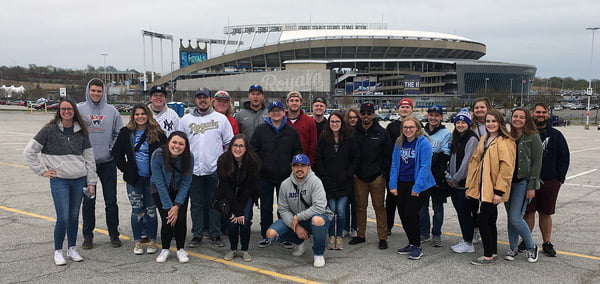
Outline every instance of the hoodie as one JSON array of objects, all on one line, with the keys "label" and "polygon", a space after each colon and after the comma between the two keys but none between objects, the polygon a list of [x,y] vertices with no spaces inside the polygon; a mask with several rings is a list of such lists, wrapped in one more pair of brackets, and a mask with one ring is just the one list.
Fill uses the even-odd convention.
[{"label": "hoodie", "polygon": [[97,164],[112,161],[112,156],[110,151],[118,135],[120,129],[124,126],[119,112],[111,105],[107,104],[107,95],[104,86],[102,97],[98,103],[92,102],[89,90],[91,81],[100,79],[91,79],[86,88],[86,101],[78,104],[78,108],[82,118],[86,121],[89,134],[89,138],[93,149],[95,160]]},{"label": "hoodie", "polygon": [[[293,173],[286,179],[282,182],[279,193],[278,200],[278,211],[283,221],[288,227],[290,226],[294,215],[296,215],[300,221],[308,220],[316,215],[325,214],[331,220],[334,215],[331,210],[327,207],[327,200],[325,191],[321,181],[310,169],[307,175],[302,182],[298,183],[295,178]],[[302,198],[310,207],[307,207],[300,198],[300,194]]]}]

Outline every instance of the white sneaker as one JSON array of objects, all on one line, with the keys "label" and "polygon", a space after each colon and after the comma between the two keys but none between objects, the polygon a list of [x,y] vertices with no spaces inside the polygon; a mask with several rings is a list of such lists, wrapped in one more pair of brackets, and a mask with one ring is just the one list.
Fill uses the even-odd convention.
[{"label": "white sneaker", "polygon": [[456,245],[451,246],[451,250],[452,249],[462,246],[462,244],[466,243],[464,242],[465,241],[461,239]]},{"label": "white sneaker", "polygon": [[76,262],[79,262],[84,260],[79,254],[75,246],[71,246],[73,247],[68,248],[67,252],[67,256],[72,260]]},{"label": "white sneaker", "polygon": [[472,245],[470,245],[465,242],[463,242],[461,246],[455,247],[452,248],[453,251],[457,253],[474,253],[475,251],[474,246]]},{"label": "white sneaker", "polygon": [[314,257],[314,261],[313,266],[316,268],[320,268],[325,266],[325,260],[323,255],[315,255]]},{"label": "white sneaker", "polygon": [[189,258],[187,253],[186,253],[184,249],[179,249],[177,252],[177,256],[180,263],[185,263],[189,262]]},{"label": "white sneaker", "polygon": [[297,245],[292,253],[292,255],[298,257],[302,256],[305,252],[305,245],[306,241],[301,242],[303,243]]},{"label": "white sneaker", "polygon": [[144,248],[143,244],[140,243],[142,242],[137,242],[134,244],[134,248],[133,251],[135,255],[140,255],[144,253]]},{"label": "white sneaker", "polygon": [[160,263],[164,263],[166,262],[168,258],[170,253],[168,249],[162,249],[159,255],[157,256],[156,261],[156,262]]},{"label": "white sneaker", "polygon": [[66,264],[66,261],[63,255],[63,251],[61,250],[55,250],[54,255],[54,261],[56,265],[61,266]]},{"label": "white sneaker", "polygon": [[351,236],[349,237],[355,238],[353,237],[357,237],[357,230],[351,228],[350,231],[349,235]]}]

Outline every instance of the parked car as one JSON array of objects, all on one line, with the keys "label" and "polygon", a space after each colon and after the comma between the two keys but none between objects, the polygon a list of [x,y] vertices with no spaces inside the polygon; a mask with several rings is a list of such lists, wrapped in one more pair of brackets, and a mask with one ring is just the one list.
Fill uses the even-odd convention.
[{"label": "parked car", "polygon": [[381,114],[377,114],[376,116],[379,121],[390,121],[390,115],[391,117],[390,113],[379,113]]},{"label": "parked car", "polygon": [[553,114],[551,114],[550,117],[550,121],[552,124],[552,126],[566,126],[566,121],[557,116]]},{"label": "parked car", "polygon": [[46,109],[49,110],[58,110],[60,103],[52,103],[54,104],[47,105]]}]

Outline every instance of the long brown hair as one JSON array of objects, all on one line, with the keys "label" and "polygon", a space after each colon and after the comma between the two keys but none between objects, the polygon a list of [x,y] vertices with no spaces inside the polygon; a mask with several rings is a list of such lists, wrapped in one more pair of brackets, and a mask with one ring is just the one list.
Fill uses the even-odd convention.
[{"label": "long brown hair", "polygon": [[357,120],[357,124],[358,124],[360,119],[359,114],[359,110],[353,107],[351,108],[349,108],[346,113],[344,118],[345,118],[346,123],[349,123],[349,116],[350,112],[352,112],[358,117]]},{"label": "long brown hair", "polygon": [[[339,146],[343,145],[344,141],[348,139],[351,135],[351,131],[350,126],[347,125],[345,120],[344,120],[343,116],[339,111],[331,113],[326,126],[323,130],[320,138],[325,140],[324,141],[329,144],[332,145],[338,144]],[[333,116],[338,117],[341,122],[341,126],[338,135],[338,139],[337,143],[336,143],[334,134],[331,128],[331,119]]]},{"label": "long brown hair", "polygon": [[[537,129],[535,125],[529,109],[520,107],[513,110],[511,116],[517,111],[523,111],[525,115],[526,119],[524,126],[521,132],[521,134],[529,135],[538,133]],[[517,132],[516,128],[513,127],[511,121],[511,126],[510,133],[512,137],[516,139],[519,138],[519,134]]]},{"label": "long brown hair", "polygon": [[165,164],[165,168],[170,172],[173,173],[173,169],[174,159],[171,155],[169,148],[169,144],[173,137],[177,136],[184,139],[185,143],[184,151],[180,154],[181,160],[181,169],[182,175],[187,176],[192,169],[190,166],[191,158],[191,154],[189,142],[187,135],[181,131],[173,131],[169,136],[166,144],[161,146],[163,154],[163,159]]},{"label": "long brown hair", "polygon": [[423,129],[421,124],[416,117],[415,117],[411,115],[403,119],[402,120],[402,124],[400,131],[400,136],[397,138],[396,143],[399,147],[403,145],[404,140],[407,139],[402,130],[403,125],[404,127],[404,122],[409,121],[413,121],[415,124],[417,128],[415,134],[415,140],[419,137],[424,135],[425,136],[429,139],[428,135],[427,135]]},{"label": "long brown hair", "polygon": [[135,113],[137,109],[143,109],[147,117],[146,134],[148,143],[150,144],[155,142],[159,142],[159,133],[164,133],[164,132],[158,123],[153,117],[153,112],[149,109],[147,105],[143,104],[136,104],[133,108],[131,112],[130,119],[126,126],[130,131],[135,131],[137,127],[137,123],[135,121]]},{"label": "long brown hair", "polygon": [[[498,131],[498,135],[512,140],[513,139],[508,130],[506,127],[506,123],[503,114],[499,111],[495,109],[491,109],[486,113],[486,117],[489,115],[493,116],[496,120],[498,124],[499,129]],[[486,130],[487,132],[487,127]]]},{"label": "long brown hair", "polygon": [[225,176],[230,176],[234,173],[236,165],[235,159],[232,152],[234,141],[242,139],[246,150],[242,158],[242,163],[241,167],[242,171],[252,175],[258,175],[260,171],[260,162],[258,156],[252,148],[246,135],[242,134],[234,135],[229,144],[226,152],[221,155],[220,160],[223,163],[219,164],[218,171],[220,175]]},{"label": "long brown hair", "polygon": [[70,104],[73,109],[74,114],[73,119],[73,121],[78,123],[81,129],[80,131],[81,131],[84,136],[88,136],[89,133],[88,133],[86,124],[82,118],[75,103],[70,100],[67,99],[60,101],[59,106],[54,117],[50,120],[49,125],[54,124],[58,123],[57,122],[62,120],[62,118],[60,115],[60,105],[64,102],[66,102]]}]

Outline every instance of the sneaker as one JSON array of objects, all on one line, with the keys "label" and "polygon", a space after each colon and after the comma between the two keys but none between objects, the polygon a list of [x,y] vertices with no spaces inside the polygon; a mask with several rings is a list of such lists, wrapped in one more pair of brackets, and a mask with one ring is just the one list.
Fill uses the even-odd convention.
[{"label": "sneaker", "polygon": [[73,247],[68,248],[67,253],[67,255],[71,260],[75,262],[79,262],[84,260],[79,254],[75,246],[71,246]]},{"label": "sneaker", "polygon": [[202,240],[202,238],[198,237],[193,237],[190,242],[189,241],[188,247],[193,248],[198,247],[200,244]]},{"label": "sneaker", "polygon": [[441,236],[433,236],[432,239],[432,246],[435,247],[441,247],[442,245]]},{"label": "sneaker", "polygon": [[474,232],[472,243],[475,244],[479,243],[480,237],[481,239],[480,233],[478,229],[475,229]]},{"label": "sneaker", "polygon": [[522,239],[518,246],[518,252],[526,252],[527,250],[526,246],[523,240]]},{"label": "sneaker", "polygon": [[423,255],[423,251],[421,247],[413,246],[413,250],[412,251],[409,255],[408,258],[413,260],[417,260],[421,258]]},{"label": "sneaker", "polygon": [[297,245],[295,245],[295,248],[293,252],[292,251],[292,255],[297,257],[302,256],[305,252],[305,247],[306,241],[303,241],[303,242]]},{"label": "sneaker", "polygon": [[335,249],[338,250],[343,250],[343,238],[341,237],[336,237],[335,240]]},{"label": "sneaker", "polygon": [[472,244],[470,245],[467,243],[465,242],[461,242],[459,246],[454,246],[452,249],[453,252],[458,253],[474,253],[475,251],[475,249],[473,245]]},{"label": "sneaker", "polygon": [[531,263],[533,263],[537,261],[538,257],[538,251],[539,249],[537,245],[534,248],[530,249],[528,249],[527,254],[527,261]]},{"label": "sneaker", "polygon": [[397,249],[397,254],[402,254],[400,255],[409,254],[413,251],[413,245],[407,245],[406,247]]},{"label": "sneaker", "polygon": [[330,250],[331,250],[335,249],[336,245],[336,240],[334,236],[329,236],[328,241],[327,249]]},{"label": "sneaker", "polygon": [[87,250],[94,248],[93,247],[93,238],[89,237],[84,237],[84,240],[82,244],[82,249]]},{"label": "sneaker", "polygon": [[112,247],[117,248],[122,246],[122,244],[121,240],[120,240],[118,235],[116,236],[111,236],[110,238],[110,242]]},{"label": "sneaker", "polygon": [[220,237],[214,237],[216,238],[211,238],[212,244],[217,247],[224,247],[224,244]]},{"label": "sneaker", "polygon": [[386,240],[379,240],[379,243],[378,248],[381,250],[388,249],[388,245]]},{"label": "sneaker", "polygon": [[494,258],[488,259],[483,256],[480,256],[471,261],[471,264],[481,266],[488,265],[492,265],[495,263],[495,259]]},{"label": "sneaker", "polygon": [[246,262],[250,262],[252,259],[249,253],[247,252],[249,251],[243,251],[242,254],[242,259]]},{"label": "sneaker", "polygon": [[556,257],[556,252],[553,247],[553,245],[550,241],[543,243],[542,246],[544,255],[548,256],[549,257]]},{"label": "sneaker", "polygon": [[458,243],[450,247],[453,251],[454,249],[460,247],[465,243],[464,240],[461,239]]},{"label": "sneaker", "polygon": [[284,241],[280,243],[282,246],[283,247],[286,249],[293,249],[295,247],[293,243],[286,241]]},{"label": "sneaker", "polygon": [[157,252],[158,250],[157,245],[155,241],[150,241],[150,242],[147,248],[147,254],[153,254]]},{"label": "sneaker", "polygon": [[209,239],[211,238],[208,232],[207,231],[203,231],[202,234],[202,238],[205,239]]},{"label": "sneaker", "polygon": [[506,254],[504,258],[504,259],[508,261],[514,261],[518,254],[518,250],[514,250],[510,248],[509,249]]},{"label": "sneaker", "polygon": [[354,237],[349,241],[349,245],[354,245],[366,242],[366,239],[364,238],[358,237]]},{"label": "sneaker", "polygon": [[230,261],[235,257],[236,253],[234,250],[230,250],[232,251],[227,252],[224,257],[223,259],[229,261]]},{"label": "sneaker", "polygon": [[430,235],[426,236],[422,236],[420,237],[420,241],[421,243],[430,241],[432,240],[432,236]]},{"label": "sneaker", "polygon": [[143,254],[144,252],[144,248],[143,244],[140,243],[142,242],[137,242],[134,244],[134,248],[133,250],[134,254],[139,255]]},{"label": "sneaker", "polygon": [[353,238],[356,237],[357,237],[357,230],[352,228],[351,227],[349,234],[349,236]]},{"label": "sneaker", "polygon": [[258,247],[260,248],[264,248],[270,246],[272,244],[271,240],[269,240],[265,238],[260,241],[259,240]]},{"label": "sneaker", "polygon": [[313,266],[316,268],[321,268],[325,266],[325,260],[323,255],[315,255],[314,258]]},{"label": "sneaker", "polygon": [[57,266],[61,266],[66,264],[66,261],[63,255],[63,253],[62,249],[60,250],[55,250],[54,255],[54,261]]},{"label": "sneaker", "polygon": [[156,262],[161,263],[165,263],[167,260],[169,256],[170,252],[168,249],[162,249],[159,255],[158,256],[157,255]]},{"label": "sneaker", "polygon": [[184,249],[182,248],[177,251],[177,256],[180,263],[185,263],[189,262],[189,258],[188,255]]},{"label": "sneaker", "polygon": [[344,237],[348,236],[349,232],[347,230],[343,230],[342,237]]}]

